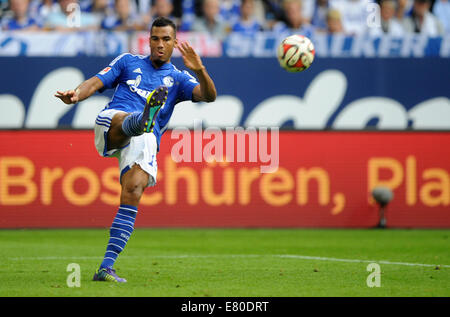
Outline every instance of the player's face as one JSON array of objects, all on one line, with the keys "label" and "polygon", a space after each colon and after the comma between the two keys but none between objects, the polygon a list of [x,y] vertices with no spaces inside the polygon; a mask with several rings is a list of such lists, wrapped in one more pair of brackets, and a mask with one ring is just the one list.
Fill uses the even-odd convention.
[{"label": "player's face", "polygon": [[163,27],[153,27],[151,31],[150,39],[150,43],[151,59],[154,63],[162,65],[164,63],[170,61],[174,47],[176,43],[175,33],[174,29],[170,26],[165,26]]}]

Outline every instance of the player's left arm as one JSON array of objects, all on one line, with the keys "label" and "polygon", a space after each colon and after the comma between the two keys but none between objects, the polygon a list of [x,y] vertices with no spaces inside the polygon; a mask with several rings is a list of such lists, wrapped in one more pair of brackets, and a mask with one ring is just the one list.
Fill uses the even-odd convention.
[{"label": "player's left arm", "polygon": [[200,57],[194,50],[187,42],[183,42],[176,47],[180,50],[185,66],[191,70],[195,73],[199,82],[199,85],[195,86],[192,92],[194,102],[195,101],[202,101],[211,102],[216,99],[217,93],[214,82],[209,75],[205,67],[202,62]]}]

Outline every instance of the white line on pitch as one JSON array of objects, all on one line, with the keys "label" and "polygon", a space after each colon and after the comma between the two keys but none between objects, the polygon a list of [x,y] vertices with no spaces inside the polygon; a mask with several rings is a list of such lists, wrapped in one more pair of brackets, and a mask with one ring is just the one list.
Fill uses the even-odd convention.
[{"label": "white line on pitch", "polygon": [[[193,258],[234,258],[232,257],[245,258],[271,257],[306,260],[330,261],[334,262],[357,263],[375,263],[391,265],[416,266],[425,267],[436,267],[436,264],[411,263],[405,262],[397,262],[382,260],[372,260],[350,259],[346,259],[325,257],[298,255],[247,255],[243,254],[217,255],[212,254],[210,255],[159,255],[137,256],[124,256],[124,258],[166,258],[170,259]],[[15,261],[30,260],[82,260],[101,259],[101,256],[70,256],[68,257],[48,256],[42,257],[11,257],[6,259]],[[442,268],[449,268],[450,265],[438,265]]]},{"label": "white line on pitch", "polygon": [[[307,256],[299,255],[276,255],[276,257],[297,259],[308,260],[331,261],[337,262],[358,263],[375,263],[393,265],[415,266],[430,267],[436,267],[437,265],[435,264],[409,263],[407,262],[395,262],[383,260],[370,260],[348,259],[333,258],[325,257]],[[450,267],[450,265],[439,265],[441,267]]]}]

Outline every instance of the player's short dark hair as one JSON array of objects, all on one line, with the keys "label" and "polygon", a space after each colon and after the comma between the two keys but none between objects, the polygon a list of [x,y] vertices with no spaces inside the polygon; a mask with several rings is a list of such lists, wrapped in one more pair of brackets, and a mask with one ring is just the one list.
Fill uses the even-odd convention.
[{"label": "player's short dark hair", "polygon": [[152,27],[160,27],[171,26],[173,29],[176,36],[176,27],[175,23],[171,20],[165,17],[157,17],[153,22],[151,26],[150,31],[154,28]]}]

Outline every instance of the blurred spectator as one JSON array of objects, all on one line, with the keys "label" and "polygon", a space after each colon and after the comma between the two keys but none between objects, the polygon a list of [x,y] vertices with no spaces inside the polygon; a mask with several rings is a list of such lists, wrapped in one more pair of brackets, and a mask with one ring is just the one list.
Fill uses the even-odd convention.
[{"label": "blurred spectator", "polygon": [[409,16],[411,13],[414,0],[397,0],[397,5],[396,16],[399,21],[402,21],[405,16]]},{"label": "blurred spectator", "polygon": [[77,0],[58,0],[59,7],[55,11],[50,13],[45,20],[45,29],[49,30],[64,31],[82,31],[95,30],[99,27],[97,19],[90,13],[86,12],[81,12],[79,5]]},{"label": "blurred spectator", "polygon": [[403,23],[406,31],[411,32],[418,33],[429,36],[439,36],[443,35],[443,28],[440,22],[430,11],[431,1],[429,0],[415,0],[413,5],[413,9],[411,15],[403,19]]},{"label": "blurred spectator", "polygon": [[158,17],[166,17],[172,19],[173,19],[172,13],[174,8],[171,0],[154,0],[154,4],[152,8],[153,17],[154,19]]},{"label": "blurred spectator", "polygon": [[[203,17],[204,15],[203,8],[205,0],[182,0],[181,3],[181,20],[180,31],[188,31],[192,29],[192,26],[197,17]],[[241,0],[219,0],[219,20],[228,25],[231,26],[239,22],[241,16],[240,12]],[[254,0],[254,17],[262,24],[265,19],[266,12],[263,3],[268,0]]]},{"label": "blurred spectator", "polygon": [[144,15],[148,13],[151,9],[152,6],[154,2],[154,0],[132,0],[131,2],[132,12],[134,12],[139,15]]},{"label": "blurred spectator", "polygon": [[311,25],[307,23],[303,16],[302,11],[302,2],[299,0],[283,0],[283,8],[285,16],[285,21],[278,22],[274,25],[273,30],[278,33],[292,33],[301,34],[309,37],[313,34],[313,29]]},{"label": "blurred spectator", "polygon": [[367,22],[367,16],[374,10],[370,10],[370,4],[374,4],[374,0],[330,0],[330,8],[337,9],[341,13],[343,26],[345,34],[353,35],[362,34],[366,32],[368,27]]},{"label": "blurred spectator", "polygon": [[140,23],[139,19],[137,14],[132,14],[131,9],[130,0],[115,0],[115,12],[105,17],[101,23],[101,27],[106,30],[125,31],[130,31],[143,29],[142,23]]},{"label": "blurred spectator", "polygon": [[[265,18],[266,14],[265,9],[263,4],[263,0],[254,0],[253,3],[253,18],[260,23],[263,29],[267,28],[266,27],[266,20]],[[241,13],[239,13],[240,15],[241,17]],[[241,7],[240,10],[242,10]],[[242,5],[242,0],[241,3]]]},{"label": "blurred spectator", "polygon": [[29,7],[29,13],[30,17],[34,18],[39,24],[43,25],[48,15],[53,12],[57,12],[59,9],[59,5],[56,0],[30,0]]},{"label": "blurred spectator", "polygon": [[154,0],[151,9],[148,13],[148,14],[143,15],[143,22],[146,26],[147,24],[147,29],[149,29],[154,19],[158,17],[165,17],[170,19],[175,23],[178,28],[179,24],[179,20],[172,15],[172,14],[174,7],[172,1],[173,0]]},{"label": "blurred spectator", "polygon": [[317,0],[302,0],[302,13],[303,17],[306,22],[311,23],[312,18],[316,4]]},{"label": "blurred spectator", "polygon": [[173,8],[173,10],[172,15],[180,20],[181,20],[182,14],[182,8],[183,2],[186,0],[172,0]]},{"label": "blurred spectator", "polygon": [[182,13],[180,29],[182,31],[188,31],[191,29],[192,25],[195,20],[195,1],[193,0],[186,0],[182,1],[182,9],[181,7]]},{"label": "blurred spectator", "polygon": [[6,11],[6,8],[7,10],[9,4],[8,0],[0,0],[0,20],[2,16],[4,11]]},{"label": "blurred spectator", "polygon": [[283,13],[282,4],[282,0],[262,0],[263,6],[265,13],[264,20],[265,18],[265,27],[269,29],[272,29],[274,25],[277,21],[282,20],[284,15]]},{"label": "blurred spectator", "polygon": [[115,8],[114,9],[115,4],[114,0],[91,0],[91,6],[90,6],[85,10],[94,14],[101,14],[105,15],[106,14],[110,14]]},{"label": "blurred spectator", "polygon": [[311,19],[311,23],[315,29],[322,31],[325,31],[327,28],[327,15],[329,8],[329,1],[327,0],[316,0],[315,5],[313,12],[312,18]]},{"label": "blurred spectator", "polygon": [[440,21],[442,25],[445,32],[445,33],[450,34],[450,1],[448,0],[436,0],[433,7],[433,13]]},{"label": "blurred spectator", "polygon": [[203,11],[203,17],[199,18],[196,18],[192,26],[191,30],[196,32],[200,32],[207,33],[216,38],[220,40],[224,40],[229,30],[229,26],[221,19],[220,12],[220,4],[219,0],[205,0],[202,7]]},{"label": "blurred spectator", "polygon": [[396,15],[396,2],[393,0],[381,0],[380,5],[380,27],[370,27],[369,32],[372,36],[373,35],[379,36],[383,34],[387,34],[398,37],[403,36],[405,32],[403,26],[401,22],[397,20]]},{"label": "blurred spectator", "polygon": [[327,13],[326,19],[327,23],[327,32],[330,34],[343,34],[344,32],[343,26],[342,23],[341,14],[338,10],[334,9],[330,9]]},{"label": "blurred spectator", "polygon": [[38,30],[40,27],[35,19],[29,17],[28,14],[29,0],[10,0],[9,4],[11,12],[10,16],[6,15],[2,20],[2,30],[27,30],[29,31]]},{"label": "blurred spectator", "polygon": [[232,26],[232,31],[237,32],[243,33],[243,34],[251,36],[258,32],[262,30],[262,25],[255,19],[254,14],[255,4],[255,0],[242,0],[240,12],[241,12],[241,17],[239,21]]},{"label": "blurred spectator", "polygon": [[[105,15],[106,14],[112,14],[115,9],[115,0],[78,0],[82,12],[84,12],[97,13]],[[132,12],[136,11],[132,1],[131,0],[132,6]]]},{"label": "blurred spectator", "polygon": [[91,12],[92,8],[94,4],[94,0],[78,0],[79,5],[82,12]]},{"label": "blurred spectator", "polygon": [[87,9],[94,17],[97,21],[96,23],[100,26],[105,17],[109,16],[113,14],[115,10],[115,1],[113,0],[92,0],[92,5]]},{"label": "blurred spectator", "polygon": [[241,1],[239,0],[221,0],[219,1],[220,13],[221,19],[227,23],[228,25],[232,25],[239,21],[240,17],[240,11]]}]

